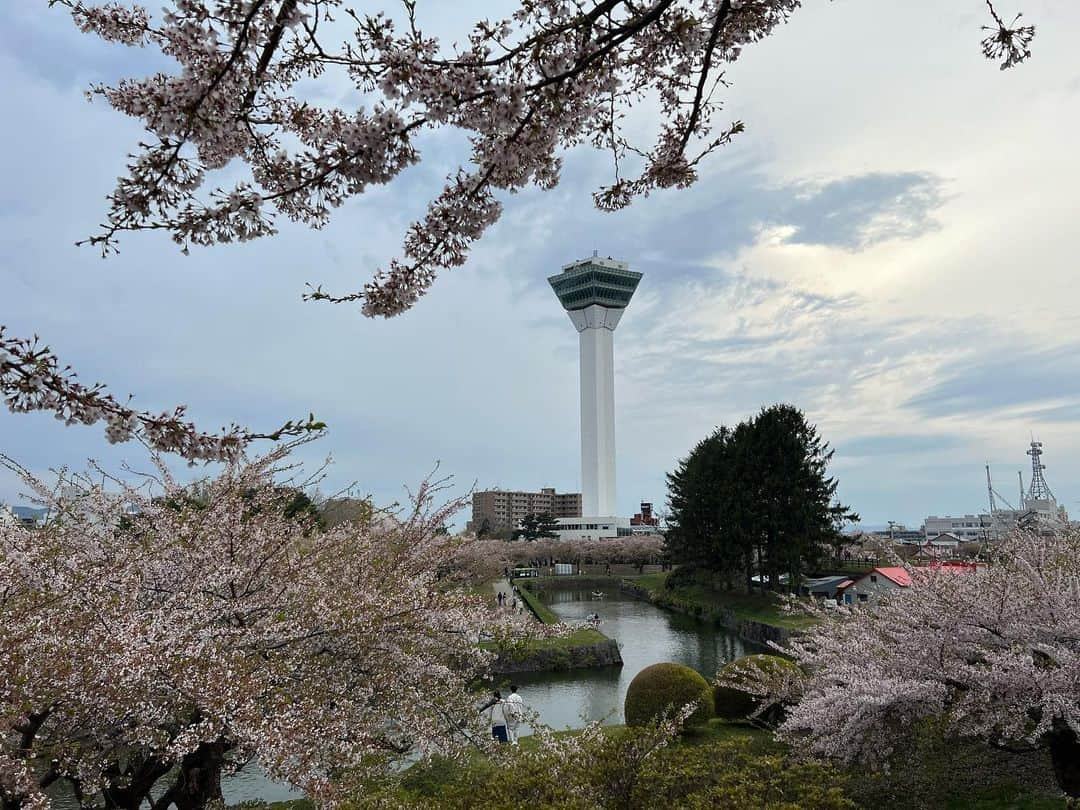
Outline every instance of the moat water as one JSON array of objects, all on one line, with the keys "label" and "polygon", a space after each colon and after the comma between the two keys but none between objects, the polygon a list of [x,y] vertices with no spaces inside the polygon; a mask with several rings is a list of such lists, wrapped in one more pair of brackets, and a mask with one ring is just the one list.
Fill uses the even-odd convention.
[{"label": "moat water", "polygon": [[764,651],[759,647],[744,641],[716,624],[664,610],[609,587],[602,599],[592,599],[591,589],[562,589],[545,592],[540,596],[563,620],[571,623],[584,622],[592,612],[601,618],[600,631],[618,642],[624,666],[554,673],[526,673],[514,677],[526,704],[538,713],[540,722],[555,729],[578,728],[593,720],[613,725],[624,723],[623,704],[629,683],[645,667],[661,662],[677,662],[692,667],[710,680],[724,664],[742,655]]}]

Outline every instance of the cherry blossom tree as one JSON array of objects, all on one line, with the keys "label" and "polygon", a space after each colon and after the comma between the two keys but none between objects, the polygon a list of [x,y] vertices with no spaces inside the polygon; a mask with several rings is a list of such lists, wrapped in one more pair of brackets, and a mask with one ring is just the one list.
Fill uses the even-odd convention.
[{"label": "cherry blossom tree", "polygon": [[[657,189],[686,187],[696,181],[702,159],[744,130],[742,122],[719,123],[720,91],[728,85],[727,69],[748,46],[768,36],[801,5],[796,0],[518,0],[505,18],[477,20],[465,42],[448,46],[423,28],[415,0],[402,0],[399,15],[350,7],[342,0],[171,0],[157,17],[136,3],[48,0],[69,10],[78,28],[112,42],[156,48],[177,63],[177,70],[90,89],[120,112],[142,120],[148,132],[111,195],[106,222],[87,241],[107,253],[116,249],[118,234],[130,230],[163,229],[182,247],[252,239],[274,233],[278,215],[321,228],[340,204],[374,186],[388,184],[421,158],[416,141],[424,131],[451,126],[469,135],[469,162],[452,172],[424,218],[408,227],[401,254],[359,290],[335,295],[313,287],[309,299],[360,303],[367,316],[394,316],[409,308],[430,288],[438,272],[464,264],[470,247],[501,214],[499,195],[531,185],[549,189],[559,182],[563,150],[584,143],[612,153],[613,179],[593,194],[597,207],[614,211]],[[1007,68],[1026,60],[1035,28],[1004,21],[986,0],[992,21],[982,45],[984,54]],[[355,87],[365,101],[358,107],[321,107],[303,92],[304,83],[333,71]],[[652,145],[631,143],[626,118],[645,99],[657,104],[659,123]],[[250,172],[229,188],[218,183],[238,163]]]},{"label": "cherry blossom tree", "polygon": [[[7,460],[50,513],[43,528],[0,524],[0,792],[4,808],[47,806],[43,790],[56,782],[66,785],[82,805],[198,808],[220,796],[220,776],[255,757],[271,775],[288,780],[319,801],[331,801],[364,774],[404,751],[456,752],[466,740],[483,741],[467,683],[482,674],[491,656],[476,644],[481,630],[498,641],[541,629],[512,616],[496,617],[445,574],[446,564],[466,542],[438,532],[461,503],[438,506],[439,487],[427,482],[402,511],[321,531],[309,513],[286,516],[295,491],[281,489],[282,477],[293,473],[286,459],[293,442],[256,461],[230,463],[221,475],[195,488],[179,485],[161,463],[139,488],[94,469],[92,476],[64,476],[50,488]],[[149,790],[176,768],[180,775],[153,795]]]},{"label": "cherry blossom tree", "polygon": [[1048,748],[1058,784],[1075,805],[1080,801],[1080,534],[1070,532],[1047,537],[1021,533],[1001,545],[989,563],[974,570],[945,566],[913,570],[913,584],[875,605],[834,612],[820,610],[820,623],[792,642],[789,650],[807,674],[805,678],[787,677],[772,685],[774,699],[797,700],[779,731],[807,754],[884,764],[898,736],[908,733],[916,721],[931,716],[943,716],[955,734],[985,739],[990,745],[1014,751]]},{"label": "cherry blossom tree", "polygon": [[532,541],[479,540],[466,545],[467,561],[461,563],[464,569],[501,572],[503,567],[525,564],[533,564],[541,560],[553,560],[566,562],[588,560],[600,563],[607,562],[620,562],[642,565],[657,561],[664,552],[663,538],[658,535],[634,535],[627,537],[586,540],[568,540],[545,538]]}]

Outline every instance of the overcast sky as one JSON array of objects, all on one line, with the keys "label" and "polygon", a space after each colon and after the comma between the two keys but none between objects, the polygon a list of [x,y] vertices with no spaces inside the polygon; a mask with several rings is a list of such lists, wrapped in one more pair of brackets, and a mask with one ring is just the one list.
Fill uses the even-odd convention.
[{"label": "overcast sky", "polygon": [[[781,400],[801,407],[833,447],[841,498],[872,524],[986,509],[984,462],[990,461],[999,491],[1013,501],[1031,433],[1044,442],[1049,485],[1071,513],[1080,511],[1080,363],[1076,274],[1080,171],[1076,142],[1080,124],[1080,4],[1069,0],[1000,0],[1010,18],[1017,5],[1039,27],[1030,62],[1004,73],[981,57],[982,0],[814,0],[733,67],[725,115],[748,125],[736,144],[712,156],[695,188],[657,194],[616,215],[592,210],[590,192],[611,175],[606,156],[586,149],[571,152],[560,188],[507,197],[505,215],[462,268],[445,275],[413,311],[389,321],[364,319],[353,307],[301,302],[305,282],[320,282],[333,291],[355,290],[398,251],[401,235],[463,154],[459,140],[447,134],[425,140],[426,161],[396,184],[346,204],[323,232],[283,224],[280,235],[260,242],[194,250],[187,258],[161,233],[126,236],[120,254],[103,262],[92,249],[73,246],[102,220],[108,194],[141,132],[136,123],[83,96],[89,83],[150,72],[162,57],[81,36],[61,9],[22,0],[7,4],[0,40],[4,148],[0,152],[0,319],[14,335],[40,334],[87,381],[100,380],[148,410],[186,403],[198,425],[208,430],[233,421],[263,430],[312,411],[331,426],[327,436],[301,454],[310,460],[333,455],[329,487],[356,484],[383,504],[400,498],[438,462],[460,488],[579,489],[577,334],[545,281],[563,264],[596,251],[628,262],[645,277],[615,336],[618,505],[628,515],[641,500],[666,501],[664,475],[704,434]],[[65,428],[50,417],[0,413],[0,449],[36,471],[97,460],[146,466],[138,445],[108,446],[100,428]],[[421,3],[432,30],[460,36],[467,18],[496,15],[498,3]],[[0,475],[0,501],[21,502],[19,483]],[[349,88],[331,82],[318,90],[330,101],[348,104]]]}]

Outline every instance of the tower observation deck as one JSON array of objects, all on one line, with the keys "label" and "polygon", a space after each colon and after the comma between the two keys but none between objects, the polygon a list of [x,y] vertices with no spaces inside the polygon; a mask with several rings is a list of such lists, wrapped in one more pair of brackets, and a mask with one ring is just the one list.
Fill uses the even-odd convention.
[{"label": "tower observation deck", "polygon": [[[590,518],[612,518],[608,525],[613,525],[616,512],[615,469],[613,334],[643,275],[630,270],[625,262],[594,256],[564,265],[561,273],[547,279],[579,333],[580,364],[582,522]],[[583,525],[600,528],[597,520]]]}]

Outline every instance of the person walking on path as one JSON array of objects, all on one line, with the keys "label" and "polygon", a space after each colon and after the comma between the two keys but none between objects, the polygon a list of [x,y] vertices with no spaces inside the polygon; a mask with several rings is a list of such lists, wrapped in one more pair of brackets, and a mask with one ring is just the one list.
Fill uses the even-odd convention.
[{"label": "person walking on path", "polygon": [[491,729],[492,737],[500,743],[508,742],[507,719],[500,691],[496,689],[493,693],[493,697],[481,707],[480,712],[487,712],[488,722]]},{"label": "person walking on path", "polygon": [[516,746],[518,743],[518,727],[522,718],[524,706],[523,700],[521,696],[517,691],[517,686],[511,683],[510,692],[503,705],[503,712],[506,723],[507,733],[510,744]]}]

